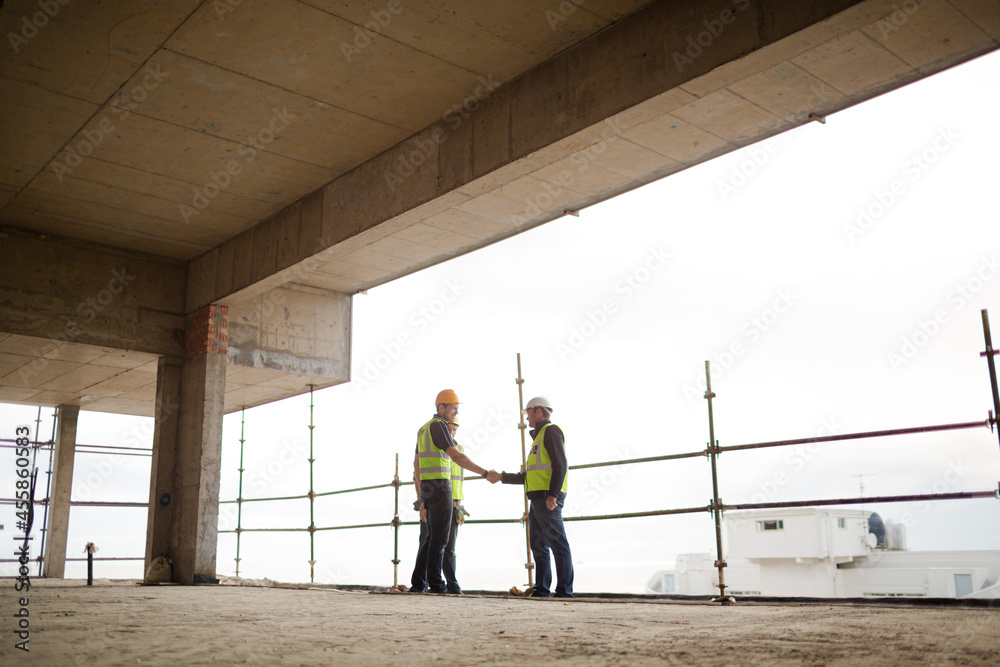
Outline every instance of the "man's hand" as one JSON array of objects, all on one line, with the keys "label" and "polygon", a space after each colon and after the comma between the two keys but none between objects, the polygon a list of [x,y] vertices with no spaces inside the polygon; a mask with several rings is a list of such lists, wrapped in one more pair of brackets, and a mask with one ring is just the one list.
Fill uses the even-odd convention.
[{"label": "man's hand", "polygon": [[488,470],[486,476],[487,480],[492,484],[496,484],[498,482],[502,480],[502,474],[494,470]]},{"label": "man's hand", "polygon": [[422,505],[420,506],[419,513],[420,520],[423,524],[427,522],[426,508]]},{"label": "man's hand", "polygon": [[557,505],[557,498],[554,496],[547,496],[546,501],[546,506],[549,511],[553,511]]}]

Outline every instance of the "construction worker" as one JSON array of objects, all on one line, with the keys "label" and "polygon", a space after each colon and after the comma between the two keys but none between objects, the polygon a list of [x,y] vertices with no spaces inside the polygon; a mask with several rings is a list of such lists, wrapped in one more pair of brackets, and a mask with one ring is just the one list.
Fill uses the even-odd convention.
[{"label": "construction worker", "polygon": [[[566,496],[568,467],[562,430],[549,420],[554,409],[547,398],[540,396],[531,399],[524,411],[529,423],[533,440],[524,473],[501,473],[503,484],[523,484],[530,504],[529,515],[529,538],[537,575],[530,597],[573,597],[574,572],[571,552],[563,522],[562,511]],[[555,562],[557,581],[554,593],[550,592],[551,579],[550,550]]]},{"label": "construction worker", "polygon": [[[443,560],[443,573],[446,583],[447,593],[462,595],[461,587],[457,581],[456,570],[457,561],[456,545],[458,526],[462,524],[468,514],[460,502],[464,499],[463,491],[464,469],[452,460],[451,465],[451,483],[453,503],[453,518]],[[426,520],[426,512],[419,498],[414,504],[420,515],[420,524],[419,547],[411,582],[411,592],[427,590],[427,577],[426,572],[429,538]],[[464,448],[455,438],[459,426],[458,422],[453,420],[448,423],[449,430],[456,447],[464,454]]]},{"label": "construction worker", "polygon": [[[442,576],[444,553],[450,536],[454,505],[451,481],[452,461],[464,469],[486,477],[488,471],[475,463],[456,446],[448,427],[448,422],[456,420],[460,403],[457,393],[447,388],[439,392],[436,398],[436,414],[419,429],[414,464],[414,481],[425,513],[428,533],[428,540],[426,564],[426,583],[431,593],[447,593],[446,583]],[[413,586],[411,592],[423,592],[418,587]],[[492,477],[498,477],[494,470]],[[420,573],[415,571],[415,577]]]}]

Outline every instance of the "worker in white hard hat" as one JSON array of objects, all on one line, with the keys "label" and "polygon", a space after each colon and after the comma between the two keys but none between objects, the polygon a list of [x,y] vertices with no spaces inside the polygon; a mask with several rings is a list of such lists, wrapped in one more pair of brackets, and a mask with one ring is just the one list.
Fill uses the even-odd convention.
[{"label": "worker in white hard hat", "polygon": [[[424,592],[423,583],[431,593],[444,593],[448,592],[442,573],[444,554],[450,536],[454,507],[451,481],[453,460],[460,467],[480,475],[487,476],[488,471],[475,463],[456,446],[447,424],[457,418],[460,402],[455,390],[448,389],[440,391],[436,398],[436,414],[419,429],[414,464],[414,480],[426,518],[428,534],[426,552],[426,582],[420,577],[422,573],[419,567],[420,555],[411,582],[411,592]],[[499,475],[493,471],[491,478]]]},{"label": "worker in white hard hat", "polygon": [[[530,597],[573,597],[574,571],[571,552],[563,522],[562,511],[567,491],[568,464],[565,452],[565,438],[561,429],[551,422],[552,405],[547,398],[541,396],[530,399],[524,411],[530,426],[533,440],[525,471],[517,473],[501,473],[503,484],[523,484],[530,504],[529,515],[529,539],[536,567],[536,577]],[[555,564],[557,582],[554,592],[550,592],[551,578],[550,551]]]}]

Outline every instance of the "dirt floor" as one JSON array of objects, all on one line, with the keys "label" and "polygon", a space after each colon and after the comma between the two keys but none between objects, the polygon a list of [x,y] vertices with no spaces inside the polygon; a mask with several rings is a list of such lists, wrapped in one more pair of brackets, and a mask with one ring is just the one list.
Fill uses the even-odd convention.
[{"label": "dirt floor", "polygon": [[442,596],[237,586],[140,586],[130,583],[98,581],[91,588],[78,581],[35,581],[27,596],[30,622],[29,653],[16,649],[16,616],[24,593],[15,592],[13,580],[0,581],[0,665],[334,665],[661,665],[860,665],[916,664],[937,665],[1000,665],[1000,608],[948,608],[781,604],[739,604],[725,607],[710,603],[589,599],[540,600],[485,596]]}]

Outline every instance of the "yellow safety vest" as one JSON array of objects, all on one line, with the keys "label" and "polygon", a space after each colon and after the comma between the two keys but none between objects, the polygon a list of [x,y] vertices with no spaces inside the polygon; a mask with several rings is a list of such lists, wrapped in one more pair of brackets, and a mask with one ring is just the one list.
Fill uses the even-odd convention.
[{"label": "yellow safety vest", "polygon": [[[526,492],[535,491],[548,491],[551,482],[552,472],[551,458],[544,446],[544,435],[547,428],[552,425],[550,421],[540,429],[534,439],[527,461],[525,486]],[[568,470],[563,482],[561,491],[566,494],[568,486]]]},{"label": "yellow safety vest", "polygon": [[450,457],[444,452],[434,445],[430,430],[431,424],[439,422],[447,427],[447,422],[439,417],[434,417],[418,430],[418,450],[420,478],[422,480],[440,479],[449,480],[452,475],[452,463]]},{"label": "yellow safety vest", "polygon": [[[453,500],[464,500],[463,491],[464,469],[454,461],[451,461],[451,483]],[[464,448],[456,440],[455,445],[460,452],[464,453]]]}]

